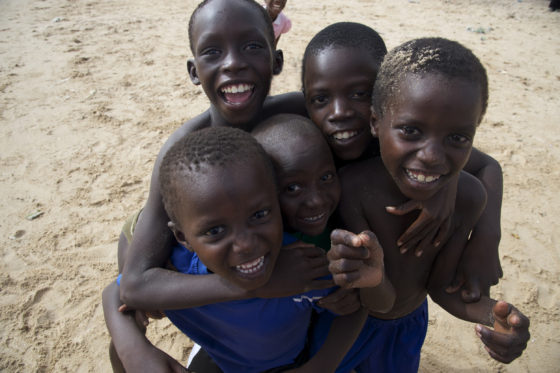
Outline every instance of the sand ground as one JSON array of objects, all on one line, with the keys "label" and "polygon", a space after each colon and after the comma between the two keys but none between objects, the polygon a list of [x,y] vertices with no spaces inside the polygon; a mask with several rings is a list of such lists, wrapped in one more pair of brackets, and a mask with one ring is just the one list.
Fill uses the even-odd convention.
[{"label": "sand ground", "polygon": [[[0,371],[14,372],[110,372],[107,354],[108,338],[100,302],[101,289],[116,275],[116,244],[122,221],[145,201],[153,161],[162,143],[175,128],[207,107],[205,95],[187,79],[186,61],[190,56],[187,38],[187,19],[198,1],[96,0],[0,0],[0,226]],[[395,0],[289,0],[286,11],[295,26],[280,42],[286,60],[284,72],[273,83],[273,94],[300,89],[300,62],[305,45],[318,30],[333,22],[349,20],[367,24],[379,31],[390,48],[417,36],[443,36],[460,41],[474,51],[486,66],[490,80],[490,105],[474,144],[497,159],[503,166],[505,183],[500,254],[505,275],[492,294],[515,304],[531,318],[531,340],[524,355],[508,367],[490,360],[475,335],[471,324],[455,320],[431,304],[429,332],[422,356],[421,372],[476,371],[522,372],[556,372],[560,366],[560,243],[556,224],[560,217],[558,190],[560,183],[560,132],[557,128],[560,115],[560,13],[549,13],[546,0],[467,0],[463,1]],[[150,338],[179,360],[185,361],[191,343],[164,320],[151,325]]]}]

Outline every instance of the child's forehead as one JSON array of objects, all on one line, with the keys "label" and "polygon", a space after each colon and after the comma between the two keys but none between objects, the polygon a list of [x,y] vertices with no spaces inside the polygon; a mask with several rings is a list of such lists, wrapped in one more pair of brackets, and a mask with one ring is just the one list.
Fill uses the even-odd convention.
[{"label": "child's forehead", "polygon": [[193,21],[193,25],[199,25],[204,28],[209,25],[208,20],[236,20],[253,23],[260,22],[259,26],[264,27],[265,24],[263,15],[258,12],[256,8],[251,6],[247,1],[233,0],[216,0],[208,2],[203,8],[201,8]]},{"label": "child's forehead", "polygon": [[347,46],[329,46],[308,57],[306,64],[306,70],[310,73],[319,73],[337,68],[342,68],[347,69],[349,73],[357,74],[362,73],[366,75],[376,74],[378,70],[378,65],[372,55],[363,49]]},{"label": "child's forehead", "polygon": [[404,109],[405,113],[422,115],[430,112],[434,115],[445,113],[451,115],[461,112],[465,122],[477,124],[482,112],[482,96],[478,83],[459,78],[446,76],[438,73],[430,73],[420,74],[408,73],[402,75],[397,81],[386,101],[386,107],[400,110]]},{"label": "child's forehead", "polygon": [[[231,34],[223,32],[223,26],[226,24],[238,25],[238,29],[242,27],[248,33],[257,36],[257,35],[266,37],[267,30],[269,27],[266,22],[263,15],[258,11],[259,9],[249,5],[247,1],[231,0],[216,0],[210,2],[198,11],[192,22],[191,33],[191,38],[194,46],[200,42],[201,37],[218,33],[222,36],[226,37]],[[232,37],[239,33],[231,33]]]}]

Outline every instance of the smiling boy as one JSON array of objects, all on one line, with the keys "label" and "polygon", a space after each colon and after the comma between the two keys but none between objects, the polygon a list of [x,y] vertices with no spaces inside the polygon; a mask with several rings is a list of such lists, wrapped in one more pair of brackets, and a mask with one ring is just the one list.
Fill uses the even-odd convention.
[{"label": "smiling boy", "polygon": [[[378,139],[371,136],[369,129],[369,120],[371,113],[371,95],[380,65],[387,51],[383,40],[377,32],[366,25],[350,22],[340,22],[328,26],[315,35],[306,47],[302,68],[302,80],[307,109],[310,117],[322,131],[335,155],[335,160],[339,168],[347,164],[380,155]],[[455,291],[462,287],[461,293],[465,302],[475,301],[483,294],[487,294],[490,285],[496,284],[501,274],[498,250],[500,239],[500,218],[502,195],[502,174],[500,165],[492,158],[474,148],[464,169],[481,180],[490,198],[485,209],[474,229],[468,250],[460,262],[457,273],[457,286],[448,290]],[[447,191],[438,193],[428,200],[407,200],[397,207],[388,206],[388,211],[394,214],[404,215],[421,209],[420,216],[398,237],[399,249],[403,254],[409,251],[418,256],[433,243],[444,242],[448,235],[455,196],[452,187],[447,187]]]},{"label": "smiling boy", "polygon": [[[251,135],[238,129],[217,127],[194,132],[175,144],[165,156],[161,166],[160,181],[166,209],[171,219],[169,226],[180,245],[174,248],[171,262],[178,271],[198,277],[218,276],[225,286],[232,285],[250,292],[269,281],[281,250],[283,236],[281,216],[273,167],[264,150]],[[288,297],[268,299],[256,298],[167,311],[166,315],[179,329],[203,347],[224,372],[259,372],[300,367],[316,372],[333,372],[357,336],[365,318],[363,310],[347,316],[337,317],[322,350],[311,359],[306,355],[307,331],[315,301],[329,293],[332,289],[324,289]],[[117,311],[118,298],[114,283],[104,291],[103,302],[106,320],[118,354],[127,370],[134,371],[135,367],[153,364],[174,364],[167,355],[153,347],[127,316]]]},{"label": "smiling boy", "polygon": [[[462,170],[472,150],[474,135],[487,107],[488,91],[486,72],[472,52],[455,42],[437,38],[416,39],[398,47],[386,56],[375,83],[371,131],[379,139],[381,156],[348,167],[341,172],[342,192],[339,215],[350,232],[374,232],[383,248],[386,274],[397,292],[393,307],[386,313],[370,312],[377,320],[378,348],[370,361],[372,371],[397,372],[415,372],[418,368],[420,353],[427,327],[427,295],[456,317],[479,324],[476,328],[490,355],[498,361],[510,362],[521,354],[529,338],[528,319],[511,305],[483,296],[476,302],[464,304],[459,293],[449,294],[444,290],[455,273],[456,265],[469,238],[470,231],[484,209],[486,194],[480,183]],[[424,200],[432,197],[458,180],[451,237],[443,248],[432,248],[419,257],[400,255],[396,240],[416,217],[411,215],[395,216],[388,213],[384,206],[401,204],[406,199]],[[348,287],[367,288],[369,267],[359,259],[364,255],[361,236],[337,229],[332,235],[333,246],[329,252],[330,268],[337,284]],[[376,300],[362,293],[362,305],[375,304]],[[494,326],[493,331],[480,325]]]},{"label": "smiling boy", "polygon": [[[234,126],[248,131],[261,120],[277,113],[288,112],[305,113],[300,94],[268,97],[272,77],[281,71],[283,59],[281,52],[275,50],[272,26],[268,15],[262,6],[251,0],[205,0],[194,10],[189,22],[189,41],[194,58],[188,62],[188,71],[193,83],[201,85],[211,104],[207,111],[185,123],[173,133],[163,146],[156,160],[152,175],[148,199],[138,219],[126,258],[121,289],[122,300],[130,307],[148,310],[154,308],[153,301],[168,309],[185,307],[180,299],[188,299],[191,289],[200,289],[213,300],[220,296],[224,299],[237,299],[248,294],[241,289],[232,292],[232,287],[224,287],[216,276],[210,276],[213,280],[206,280],[197,288],[198,280],[193,276],[186,276],[163,268],[169,256],[174,239],[167,226],[169,219],[163,205],[159,183],[159,165],[169,148],[188,133],[212,126]],[[178,296],[171,302],[166,302],[161,291],[165,287]],[[128,244],[122,234],[119,243],[119,259]],[[307,283],[313,278],[307,277],[303,280]],[[303,271],[307,275],[312,273]]]}]

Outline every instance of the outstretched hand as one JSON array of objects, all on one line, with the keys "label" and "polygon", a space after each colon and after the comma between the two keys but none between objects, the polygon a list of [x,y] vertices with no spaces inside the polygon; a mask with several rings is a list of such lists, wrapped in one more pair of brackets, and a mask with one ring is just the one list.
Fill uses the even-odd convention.
[{"label": "outstretched hand", "polygon": [[263,298],[269,298],[289,296],[298,294],[312,290],[325,288],[333,286],[333,281],[329,279],[319,279],[329,274],[328,267],[328,261],[324,250],[313,245],[300,242],[296,242],[286,246],[281,249],[271,277],[265,285],[257,289],[255,296]]},{"label": "outstretched hand", "polygon": [[333,279],[336,284],[344,288],[355,288],[376,287],[382,282],[384,274],[384,258],[383,251],[374,233],[370,231],[364,231],[358,234],[353,233],[342,229],[336,229],[331,234],[331,248],[327,255],[329,262],[329,270],[333,275]]},{"label": "outstretched hand", "polygon": [[437,193],[429,199],[424,201],[420,201],[410,200],[398,206],[387,206],[386,211],[392,214],[402,216],[416,210],[421,210],[420,214],[407,230],[397,239],[397,244],[402,254],[414,249],[414,255],[419,256],[428,248],[432,246],[439,247],[443,246],[450,233],[452,226],[452,216],[454,212],[457,189],[457,184],[458,178],[442,189],[442,193]]},{"label": "outstretched hand", "polygon": [[518,310],[514,306],[503,301],[499,301],[493,306],[492,313],[494,321],[493,326],[493,330],[477,323],[475,327],[476,333],[485,345],[485,348],[491,357],[496,360],[507,364],[519,357],[525,349],[530,338],[529,327],[529,319]]}]

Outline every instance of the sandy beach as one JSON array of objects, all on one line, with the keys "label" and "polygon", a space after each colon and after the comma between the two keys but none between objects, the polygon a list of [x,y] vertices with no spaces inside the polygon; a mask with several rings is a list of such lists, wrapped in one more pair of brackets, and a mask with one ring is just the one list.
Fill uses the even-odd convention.
[{"label": "sandy beach", "polygon": [[[191,55],[188,45],[187,20],[198,1],[96,0],[1,0],[0,5],[0,283],[0,372],[111,372],[107,350],[109,338],[103,319],[100,291],[117,275],[116,250],[119,232],[126,217],[145,203],[154,159],[166,138],[182,123],[209,107],[203,91],[189,81],[185,63]],[[559,372],[560,363],[560,238],[556,224],[560,217],[560,166],[560,97],[560,12],[549,12],[547,0],[442,1],[428,0],[289,0],[285,12],[292,20],[294,28],[280,39],[279,47],[285,54],[284,72],[273,81],[272,94],[299,90],[302,52],[313,35],[331,22],[358,21],[377,29],[390,49],[417,36],[442,36],[459,41],[473,50],[487,68],[490,85],[489,107],[475,139],[475,146],[499,160],[504,170],[504,192],[500,254],[505,277],[492,290],[493,297],[511,302],[531,318],[531,339],[523,356],[508,366],[491,360],[474,333],[474,325],[455,319],[430,302],[429,328],[419,372]],[[165,320],[153,322],[148,329],[151,341],[185,364],[192,343]]]}]

